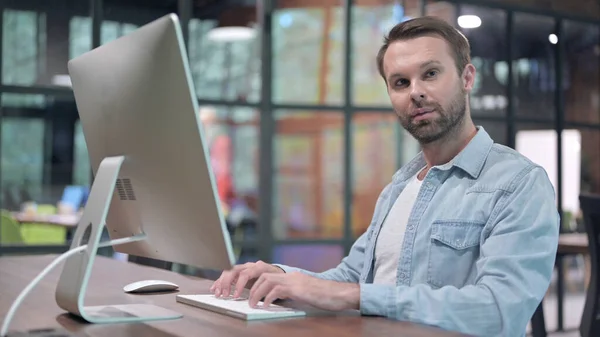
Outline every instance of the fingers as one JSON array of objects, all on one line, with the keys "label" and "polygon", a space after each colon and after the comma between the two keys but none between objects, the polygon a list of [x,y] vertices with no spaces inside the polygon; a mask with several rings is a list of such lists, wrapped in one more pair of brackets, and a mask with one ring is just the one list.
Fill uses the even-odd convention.
[{"label": "fingers", "polygon": [[258,303],[271,289],[270,281],[268,281],[269,275],[264,273],[256,282],[250,292],[250,295],[248,299],[249,305],[254,308],[256,307]]},{"label": "fingers", "polygon": [[224,271],[211,288],[211,291],[213,291],[215,296],[218,297],[223,296],[227,297],[230,293],[231,285],[238,277],[238,275],[247,267],[244,265],[239,265],[228,271]]},{"label": "fingers", "polygon": [[223,272],[217,280],[215,280],[209,289],[210,291],[214,293],[216,290],[221,288],[221,283],[224,277],[224,273],[228,272],[226,271],[224,272]]},{"label": "fingers", "polygon": [[260,276],[261,272],[258,268],[249,268],[240,272],[240,273],[235,283],[235,290],[233,296],[236,298],[240,296],[241,295],[244,288],[247,284],[249,280],[256,278]]},{"label": "fingers", "polygon": [[[286,279],[285,275],[277,274],[263,274],[256,282],[251,290],[250,295],[248,300],[250,307],[256,307],[259,302],[273,291],[274,288],[278,288],[277,293],[283,292],[279,288],[284,288],[286,285]],[[271,302],[280,297],[276,294],[271,295],[276,296],[271,299]]]},{"label": "fingers", "polygon": [[223,272],[219,278],[214,282],[210,289],[210,290],[216,297],[220,296],[222,289],[221,291],[222,278],[224,277],[224,273],[226,272]]},{"label": "fingers", "polygon": [[231,287],[234,283],[237,278],[237,275],[241,272],[237,270],[233,270],[225,274],[224,272],[225,276],[221,282],[221,288],[219,293],[215,293],[215,294],[218,298],[219,296],[226,297],[230,296],[231,291]]},{"label": "fingers", "polygon": [[[257,279],[251,288],[249,294],[249,299],[252,298],[261,285],[263,283],[266,281],[267,277],[268,274],[263,274],[262,276]],[[263,297],[258,297],[258,301],[259,300]]]},{"label": "fingers", "polygon": [[282,299],[286,297],[285,294],[285,287],[281,285],[276,285],[278,286],[273,287],[270,292],[266,295],[264,300],[263,302],[263,306],[264,308],[268,308],[272,303],[273,302],[278,299]]},{"label": "fingers", "polygon": [[218,279],[213,284],[210,288],[210,291],[214,293],[216,297],[224,296],[225,297],[229,296],[233,291],[233,297],[239,297],[242,293],[245,287],[250,287],[255,290],[257,287],[255,280],[263,274],[272,273],[282,274],[283,270],[260,261],[254,263],[248,263],[236,266],[232,269],[228,271],[224,271]]}]

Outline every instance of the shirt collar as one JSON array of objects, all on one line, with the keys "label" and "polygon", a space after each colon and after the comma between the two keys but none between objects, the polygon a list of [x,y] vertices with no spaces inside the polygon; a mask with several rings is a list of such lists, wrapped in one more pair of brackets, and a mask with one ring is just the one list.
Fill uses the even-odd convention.
[{"label": "shirt collar", "polygon": [[[460,168],[474,178],[477,178],[481,172],[490,150],[494,142],[482,126],[477,126],[477,134],[472,138],[464,149],[448,163],[439,166],[440,169],[445,170],[449,169],[454,166]],[[398,180],[403,181],[413,176],[426,165],[423,153],[419,151],[419,154],[395,174],[393,178],[394,182]]]}]

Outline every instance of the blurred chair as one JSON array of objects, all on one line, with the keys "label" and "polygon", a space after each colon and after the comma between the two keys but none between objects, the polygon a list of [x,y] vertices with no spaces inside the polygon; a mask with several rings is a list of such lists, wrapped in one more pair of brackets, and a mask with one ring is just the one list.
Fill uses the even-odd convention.
[{"label": "blurred chair", "polygon": [[[23,240],[26,244],[65,244],[67,236],[67,228],[62,226],[40,223],[29,223],[25,222],[21,224],[21,232]],[[57,210],[56,206],[49,204],[41,204],[37,206],[37,215],[51,215],[56,214]]]},{"label": "blurred chair", "polygon": [[580,333],[582,337],[600,336],[599,301],[599,283],[600,273],[599,266],[600,222],[600,195],[581,194],[579,198],[580,202],[580,207],[583,214],[583,220],[588,239],[588,248],[591,267],[590,276],[585,303],[580,326]]},{"label": "blurred chair", "polygon": [[82,207],[83,207],[86,201],[89,194],[89,188],[86,186],[73,185],[69,185],[64,188],[62,196],[60,202],[68,204],[72,206],[74,211],[76,212]]},{"label": "blurred chair", "polygon": [[4,245],[5,244],[16,244],[23,243],[23,240],[18,222],[14,219],[8,211],[2,209],[0,217],[0,243]]}]

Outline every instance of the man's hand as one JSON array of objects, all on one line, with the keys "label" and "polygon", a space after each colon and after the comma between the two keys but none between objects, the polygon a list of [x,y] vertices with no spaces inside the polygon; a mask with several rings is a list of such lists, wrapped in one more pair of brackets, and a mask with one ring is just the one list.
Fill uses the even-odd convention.
[{"label": "man's hand", "polygon": [[[214,293],[216,297],[222,296],[226,297],[230,296],[231,290],[234,290],[233,297],[239,297],[246,286],[250,287],[259,276],[268,273],[285,273],[282,269],[276,266],[259,261],[255,263],[248,263],[241,265],[237,265],[232,269],[228,271],[224,271],[220,277],[213,284],[209,290]],[[236,285],[234,289],[231,289],[232,285]]]},{"label": "man's hand", "polygon": [[252,307],[257,307],[257,303],[263,298],[264,307],[268,307],[271,303],[277,299],[290,299],[305,303],[320,309],[335,311],[339,311],[351,309],[359,310],[360,300],[360,289],[358,284],[338,282],[320,279],[298,272],[286,274],[262,274],[254,284],[250,291],[249,304]]}]

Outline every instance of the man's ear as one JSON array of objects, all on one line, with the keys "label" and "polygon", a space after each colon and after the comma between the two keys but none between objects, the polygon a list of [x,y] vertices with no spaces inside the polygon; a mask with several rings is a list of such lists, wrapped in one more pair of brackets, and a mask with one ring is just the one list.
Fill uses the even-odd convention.
[{"label": "man's ear", "polygon": [[463,69],[462,80],[464,89],[469,93],[472,89],[474,85],[476,72],[476,68],[471,64],[466,64],[464,71]]}]

